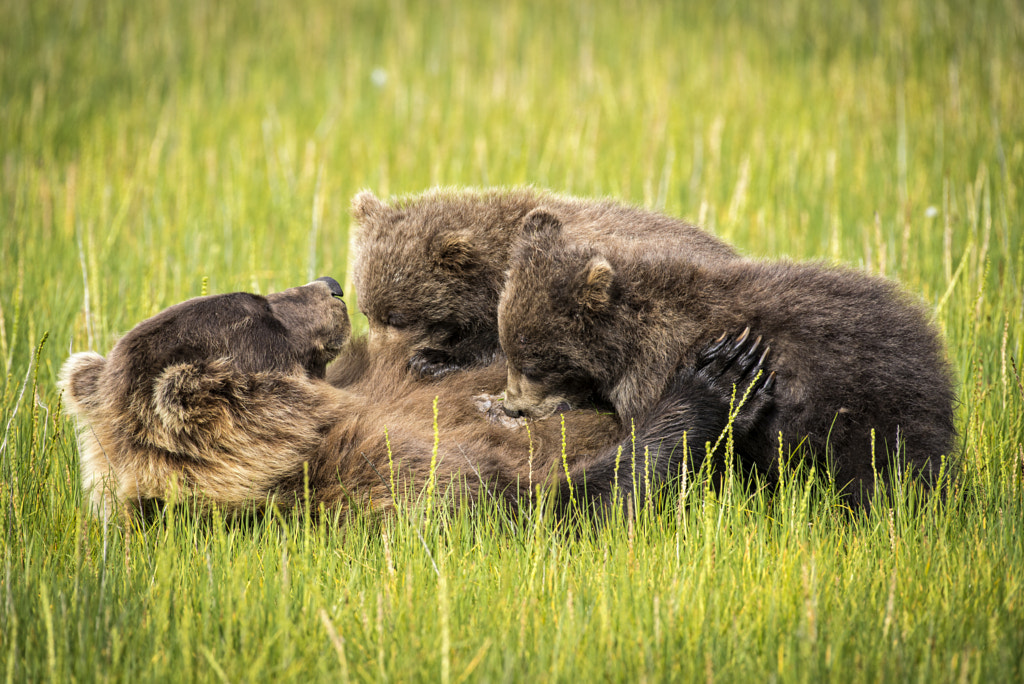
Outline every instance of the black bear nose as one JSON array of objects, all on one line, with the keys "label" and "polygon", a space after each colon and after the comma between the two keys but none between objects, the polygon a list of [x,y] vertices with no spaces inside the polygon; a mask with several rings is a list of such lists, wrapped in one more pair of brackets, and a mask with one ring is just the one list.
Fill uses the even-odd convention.
[{"label": "black bear nose", "polygon": [[502,407],[503,412],[510,418],[518,418],[522,417],[523,413],[521,410],[512,409],[508,408],[503,402]]},{"label": "black bear nose", "polygon": [[344,295],[342,288],[336,280],[328,276],[324,276],[316,279],[327,284],[332,295],[336,297],[343,297]]}]

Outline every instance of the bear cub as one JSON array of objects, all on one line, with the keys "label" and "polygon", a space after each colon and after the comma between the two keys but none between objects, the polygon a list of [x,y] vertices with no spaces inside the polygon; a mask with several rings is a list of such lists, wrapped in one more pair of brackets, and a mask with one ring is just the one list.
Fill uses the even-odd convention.
[{"label": "bear cub", "polygon": [[528,187],[489,190],[437,189],[385,203],[366,190],[355,197],[351,207],[358,226],[354,258],[354,281],[360,308],[369,321],[370,347],[392,346],[402,350],[411,369],[422,376],[435,376],[491,361],[499,350],[497,308],[511,251],[521,234],[524,216],[542,204],[565,216],[572,237],[610,251],[631,244],[708,263],[725,263],[739,258],[730,246],[693,225],[656,213],[607,200],[579,199]]},{"label": "bear cub", "polygon": [[592,393],[612,404],[624,422],[647,415],[675,368],[692,363],[707,338],[750,326],[757,334],[751,345],[770,352],[779,384],[772,410],[737,443],[737,453],[771,479],[778,471],[779,433],[790,446],[805,444],[822,463],[829,462],[836,482],[856,497],[872,490],[875,469],[885,477],[893,468],[912,467],[927,483],[936,480],[942,457],[954,454],[954,385],[940,338],[923,309],[890,281],[846,269],[810,264],[725,259],[712,263],[658,250],[628,249],[609,250],[576,239],[567,219],[541,207],[524,219],[524,237],[514,252],[498,311],[500,340],[509,365],[505,410],[511,415],[546,416],[562,404],[589,401]]}]

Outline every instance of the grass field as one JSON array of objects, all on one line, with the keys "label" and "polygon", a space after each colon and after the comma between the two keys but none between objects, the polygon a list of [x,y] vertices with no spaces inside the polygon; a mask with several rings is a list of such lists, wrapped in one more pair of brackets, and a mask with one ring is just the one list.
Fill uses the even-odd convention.
[{"label": "grass field", "polygon": [[[0,384],[0,676],[5,680],[336,680],[1021,681],[1024,677],[1024,241],[1024,11],[1015,0],[855,2],[547,3],[259,2],[1,1],[0,6]],[[170,304],[205,291],[275,291],[325,274],[348,275],[349,198],[364,187],[381,194],[417,192],[431,186],[529,183],[582,195],[618,197],[699,221],[750,255],[844,262],[897,278],[932,305],[960,381],[961,472],[945,504],[876,506],[868,515],[847,516],[821,482],[795,472],[772,502],[732,486],[716,495],[692,488],[655,515],[574,536],[538,509],[510,530],[492,510],[424,524],[414,512],[384,521],[314,522],[302,515],[238,524],[174,513],[151,524],[102,525],[90,516],[80,493],[73,427],[62,413],[54,375],[71,350],[108,351],[120,332]]]}]

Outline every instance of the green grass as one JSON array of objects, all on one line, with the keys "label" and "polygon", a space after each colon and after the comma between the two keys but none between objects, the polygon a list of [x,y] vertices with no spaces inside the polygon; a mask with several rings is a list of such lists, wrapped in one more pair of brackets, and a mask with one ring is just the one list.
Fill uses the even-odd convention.
[{"label": "green grass", "polygon": [[[0,2],[0,530],[0,674],[6,681],[303,679],[550,680],[1018,681],[1024,678],[1024,387],[1018,374],[1024,358],[1024,13],[1015,1],[713,3],[529,3],[490,9],[476,3],[67,2]],[[424,523],[415,510],[385,521],[274,517],[248,522],[205,521],[177,512],[150,524],[101,525],[82,504],[72,426],[62,414],[54,376],[70,350],[109,351],[118,334],[169,304],[204,291],[275,291],[328,273],[342,280],[348,272],[348,199],[366,186],[379,194],[414,192],[435,184],[495,185],[528,182],[582,195],[611,195],[696,219],[752,255],[846,262],[897,278],[935,307],[961,386],[962,473],[946,504],[878,506],[867,516],[846,516],[820,486],[797,473],[773,503],[732,486],[716,495],[695,488],[635,521],[571,534],[537,510],[510,530],[493,509]]]}]

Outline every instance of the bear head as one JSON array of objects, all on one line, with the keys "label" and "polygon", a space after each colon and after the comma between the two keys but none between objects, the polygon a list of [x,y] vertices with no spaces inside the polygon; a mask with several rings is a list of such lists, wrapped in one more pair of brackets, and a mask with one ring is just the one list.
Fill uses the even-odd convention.
[{"label": "bear head", "polygon": [[489,362],[498,350],[496,311],[511,242],[533,199],[533,191],[474,191],[441,189],[387,203],[365,190],[353,199],[352,211],[357,223],[354,277],[359,307],[368,320],[369,345],[374,354],[381,354],[384,348],[401,349],[413,370],[424,375],[441,375],[450,370]]},{"label": "bear head", "polygon": [[[97,508],[109,513],[113,501],[138,502],[166,497],[175,480],[198,492],[214,489],[219,500],[242,505],[300,467],[329,417],[319,415],[317,395],[327,364],[342,350],[351,330],[340,286],[332,278],[323,279],[265,297],[244,293],[197,297],[169,308],[136,326],[117,342],[107,358],[92,352],[73,354],[61,370],[61,384],[68,409],[78,421],[83,486]],[[258,461],[262,466],[256,475],[241,464]]]},{"label": "bear head", "polygon": [[623,351],[615,336],[601,334],[613,321],[620,294],[613,265],[592,247],[570,241],[563,234],[561,221],[547,209],[537,208],[524,218],[523,238],[514,251],[499,305],[498,320],[501,347],[508,359],[508,381],[504,405],[507,414],[543,418],[565,408],[593,402],[605,392],[609,371]]}]

